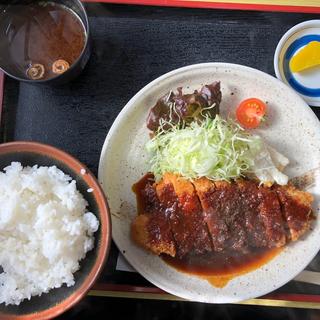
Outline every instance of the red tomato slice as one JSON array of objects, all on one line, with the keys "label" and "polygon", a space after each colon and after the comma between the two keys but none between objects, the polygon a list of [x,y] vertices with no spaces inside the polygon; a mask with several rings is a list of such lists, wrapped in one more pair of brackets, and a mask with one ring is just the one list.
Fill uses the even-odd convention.
[{"label": "red tomato slice", "polygon": [[260,99],[254,98],[250,98],[241,102],[236,111],[236,116],[239,122],[243,127],[248,128],[254,128],[258,127],[264,116],[266,112],[266,104],[262,101]]}]

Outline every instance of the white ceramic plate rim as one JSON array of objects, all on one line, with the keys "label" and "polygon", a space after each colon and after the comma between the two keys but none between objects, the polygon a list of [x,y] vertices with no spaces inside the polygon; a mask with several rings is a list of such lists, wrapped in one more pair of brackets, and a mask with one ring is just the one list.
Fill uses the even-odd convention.
[{"label": "white ceramic plate rim", "polygon": [[[290,90],[295,95],[297,100],[299,100],[299,105],[303,108],[303,112],[309,113],[309,116],[316,118],[316,116],[303,99],[292,89],[279,80],[261,71],[249,67],[236,64],[226,63],[214,63],[204,63],[192,65],[180,68],[167,73],[154,80],[148,84],[132,97],[119,114],[109,131],[103,146],[100,157],[98,173],[99,180],[103,188],[103,176],[105,168],[105,161],[107,157],[107,151],[109,143],[111,143],[113,136],[120,128],[121,122],[125,115],[141,96],[145,94],[149,89],[163,81],[168,79],[181,73],[195,69],[214,67],[221,68],[235,68],[255,74],[257,77],[262,76],[266,78],[271,82],[285,90]],[[195,298],[187,292],[181,293],[182,292],[177,290],[163,286],[153,274],[144,270],[141,274],[149,281],[158,287],[170,293],[183,298],[201,302],[214,302],[210,299],[199,297]],[[273,288],[274,291],[288,282],[298,275],[310,262],[312,259],[304,261],[301,268],[294,273],[292,272],[281,279]],[[241,300],[257,297],[257,295],[250,295],[242,294],[240,299],[237,297],[228,297],[218,301],[213,301],[216,303],[228,303],[237,302]],[[130,260],[130,257],[126,256],[129,262],[138,272],[141,270],[138,263],[136,261]],[[270,293],[271,289],[259,290],[259,296]],[[313,253],[311,257],[314,258],[317,254],[320,248],[320,241],[318,247]],[[113,238],[120,251],[121,251],[116,239]],[[318,122],[318,129],[320,132],[320,122]]]}]

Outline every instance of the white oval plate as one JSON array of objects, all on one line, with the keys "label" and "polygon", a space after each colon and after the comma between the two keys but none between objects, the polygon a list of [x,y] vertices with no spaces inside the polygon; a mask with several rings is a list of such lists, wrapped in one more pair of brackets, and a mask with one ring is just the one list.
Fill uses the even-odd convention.
[{"label": "white oval plate", "polygon": [[[137,247],[130,239],[130,224],[136,213],[136,200],[131,188],[134,183],[148,171],[144,146],[149,137],[145,122],[149,110],[162,95],[181,86],[187,91],[191,91],[216,80],[221,80],[222,98],[221,111],[224,115],[233,110],[241,100],[250,97],[257,97],[268,102],[269,109],[268,126],[258,131],[265,139],[269,143],[289,158],[291,162],[286,172],[290,176],[297,176],[320,165],[320,125],[318,119],[304,101],[291,89],[278,80],[260,71],[239,65],[222,63],[206,63],[181,68],[168,73],[153,81],[137,93],[127,104],[118,116],[108,134],[102,150],[99,167],[99,179],[107,196],[112,216],[112,224],[113,238],[119,249],[134,268],[148,280],[163,290],[180,297],[195,301],[215,303],[231,303],[263,295],[276,289],[292,279],[308,265],[320,248],[320,228],[318,220],[314,225],[314,229],[301,240],[289,245],[271,261],[256,270],[233,279],[224,288],[216,288],[198,277],[179,272],[165,263],[159,258]],[[314,208],[316,215],[319,209],[320,191],[320,182],[317,178],[315,185],[310,191],[315,197]]]}]

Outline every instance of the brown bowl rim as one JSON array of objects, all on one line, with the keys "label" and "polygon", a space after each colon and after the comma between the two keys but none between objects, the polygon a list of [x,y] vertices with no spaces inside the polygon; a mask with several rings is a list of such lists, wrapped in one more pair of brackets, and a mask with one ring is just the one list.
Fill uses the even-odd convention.
[{"label": "brown bowl rim", "polygon": [[92,195],[93,194],[97,202],[100,214],[101,241],[98,250],[97,259],[93,267],[87,277],[78,289],[64,300],[54,306],[42,311],[23,315],[16,315],[0,313],[0,318],[4,320],[40,320],[51,319],[63,313],[75,305],[83,298],[90,289],[102,271],[108,254],[110,249],[111,241],[111,225],[110,210],[104,193],[97,179],[87,167],[68,153],[50,145],[37,142],[25,141],[14,141],[16,142],[11,142],[0,144],[0,155],[16,152],[29,152],[52,157],[64,163],[75,172],[79,172],[84,168],[87,172],[82,177],[87,184],[93,189]]}]

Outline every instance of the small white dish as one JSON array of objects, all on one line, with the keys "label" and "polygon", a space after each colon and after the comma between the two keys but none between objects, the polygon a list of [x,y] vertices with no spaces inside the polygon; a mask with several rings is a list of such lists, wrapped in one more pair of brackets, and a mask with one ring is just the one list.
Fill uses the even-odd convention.
[{"label": "small white dish", "polygon": [[274,67],[277,78],[284,82],[292,88],[311,106],[320,106],[320,66],[301,73],[292,73],[289,67],[290,58],[311,41],[320,41],[320,20],[309,20],[296,25],[287,31],[280,40],[277,46],[274,57]]},{"label": "small white dish", "polygon": [[[258,269],[234,278],[223,288],[214,287],[207,281],[196,276],[180,272],[166,264],[162,259],[145,251],[134,244],[130,237],[130,225],[136,214],[136,199],[131,187],[149,170],[146,160],[145,143],[150,139],[146,124],[146,119],[150,108],[163,94],[182,86],[185,92],[192,92],[202,86],[217,80],[221,80],[222,100],[219,113],[224,117],[231,112],[243,100],[250,97],[256,97],[268,102],[268,122],[265,127],[256,130],[266,141],[290,159],[290,163],[285,172],[290,177],[298,176],[320,166],[320,123],[311,109],[297,94],[282,82],[267,74],[245,66],[223,63],[205,63],[181,68],[170,72],[151,82],[134,96],[121,111],[108,133],[101,153],[99,167],[99,180],[107,196],[112,218],[112,236],[119,249],[134,269],[155,285],[172,294],[193,301],[216,303],[226,303],[237,302],[266,294],[280,287],[298,275],[310,262],[320,249],[320,219],[316,220],[312,231],[308,232],[304,239],[288,245],[276,256]],[[314,213],[318,214],[320,207],[320,177],[316,177],[315,185],[309,190],[314,196]]]}]

